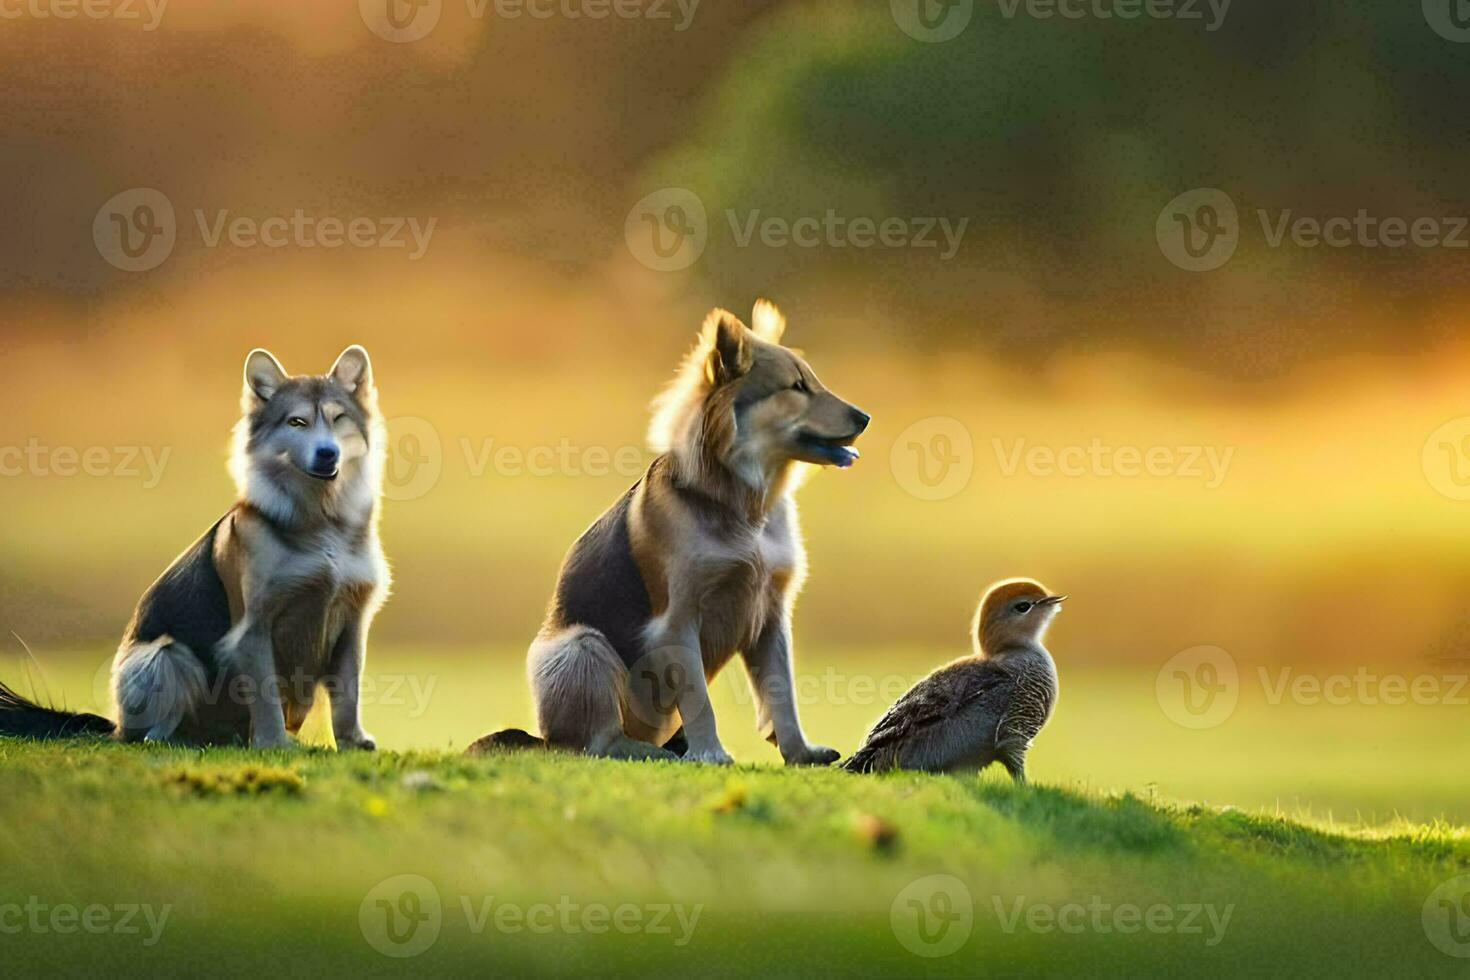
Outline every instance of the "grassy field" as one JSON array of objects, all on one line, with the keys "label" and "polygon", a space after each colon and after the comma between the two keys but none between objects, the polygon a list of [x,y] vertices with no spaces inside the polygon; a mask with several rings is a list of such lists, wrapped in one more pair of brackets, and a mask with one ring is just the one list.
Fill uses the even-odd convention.
[{"label": "grassy field", "polygon": [[[1470,803],[1462,771],[1445,760],[1470,757],[1470,725],[1465,725],[1467,692],[1441,686],[1441,704],[1373,704],[1354,697],[1347,703],[1310,703],[1285,695],[1273,700],[1283,669],[1239,664],[1239,702],[1233,713],[1212,728],[1193,730],[1178,726],[1158,698],[1157,668],[1073,666],[1058,652],[1062,694],[1056,713],[1034,748],[1029,765],[1034,779],[1083,792],[1127,792],[1182,803],[1200,802],[1329,823],[1383,828],[1397,821],[1470,823]],[[380,645],[372,651],[364,694],[366,724],[384,748],[459,751],[483,733],[505,727],[535,728],[519,649],[472,650],[463,648],[419,650]],[[799,652],[798,700],[810,738],[850,753],[874,719],[926,669],[965,651],[957,644],[949,650],[895,649],[841,650],[808,645]],[[106,713],[109,654],[101,649],[90,653],[39,654],[40,668],[19,659],[0,658],[0,677],[76,709]],[[722,739],[739,762],[778,765],[780,755],[753,731],[753,707],[743,674],[736,666],[717,678],[712,690]],[[307,741],[327,743],[325,720],[319,711],[302,734]],[[1297,668],[1290,678],[1337,677],[1331,669]]]},{"label": "grassy field", "polygon": [[1458,937],[1430,895],[1470,869],[1470,841],[1462,829],[1405,826],[1395,833],[1336,832],[1236,810],[1161,805],[1132,796],[1092,795],[1040,785],[1017,789],[992,774],[974,780],[911,774],[868,779],[827,771],[616,763],[536,754],[474,759],[434,751],[341,756],[317,749],[292,754],[121,747],[108,743],[40,745],[0,740],[0,796],[5,802],[0,844],[0,926],[10,975],[185,973],[308,975],[486,974],[707,975],[889,974],[992,975],[1118,974],[1463,975],[1464,963],[1435,947]]},{"label": "grassy field", "polygon": [[[423,653],[385,647],[374,652],[366,715],[385,752],[344,757],[322,748],[275,754],[0,741],[0,941],[15,972],[184,971],[399,974],[421,968],[447,973],[788,974],[840,971],[862,974],[1258,973],[1463,975],[1464,963],[1435,944],[1462,949],[1470,891],[1470,807],[1452,759],[1467,757],[1463,708],[1275,703],[1243,667],[1238,708],[1214,729],[1177,726],[1158,699],[1154,671],[1062,668],[1063,700],[1032,754],[1032,787],[1015,789],[996,771],[978,779],[787,770],[752,730],[749,699],[733,673],[714,687],[724,740],[742,764],[731,770],[528,755],[465,759],[458,750],[485,730],[531,721],[515,651]],[[803,656],[803,714],[811,736],[849,752],[881,705],[912,678],[891,665],[914,663],[914,651],[814,652]],[[73,708],[97,707],[99,656],[48,657],[37,679]],[[328,738],[317,718],[303,734],[308,743]],[[135,906],[128,933],[112,929]],[[91,905],[96,934],[79,926]]]}]

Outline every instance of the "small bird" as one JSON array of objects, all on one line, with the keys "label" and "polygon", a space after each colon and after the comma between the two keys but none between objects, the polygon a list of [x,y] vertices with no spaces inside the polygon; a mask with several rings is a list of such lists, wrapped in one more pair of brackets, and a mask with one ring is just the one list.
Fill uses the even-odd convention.
[{"label": "small bird", "polygon": [[860,747],[841,767],[853,772],[877,772],[896,768],[940,772],[977,771],[998,760],[1017,783],[1025,783],[1025,755],[1049,717],[1059,690],[1054,663],[1041,638],[1067,596],[1053,595],[1035,581],[1020,579],[998,582],[986,592],[973,623],[975,655],[956,660],[930,674],[901,697],[873,727]]}]

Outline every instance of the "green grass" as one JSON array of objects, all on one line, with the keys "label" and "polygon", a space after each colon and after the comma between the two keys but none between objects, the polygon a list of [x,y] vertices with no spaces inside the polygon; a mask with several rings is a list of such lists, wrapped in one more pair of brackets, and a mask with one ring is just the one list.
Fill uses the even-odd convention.
[{"label": "green grass", "polygon": [[[1030,759],[1032,777],[1049,784],[1100,793],[1130,793],[1183,803],[1200,802],[1321,822],[1382,827],[1399,821],[1470,823],[1470,797],[1462,769],[1447,760],[1470,758],[1470,731],[1463,704],[1400,705],[1271,703],[1254,667],[1243,662],[1241,702],[1232,716],[1215,728],[1196,731],[1178,727],[1161,709],[1156,696],[1154,669],[1079,667],[1059,656],[1062,696]],[[378,644],[371,651],[364,710],[367,726],[384,748],[458,751],[486,732],[505,727],[535,728],[523,668],[524,649],[414,649]],[[851,753],[870,724],[913,680],[962,650],[958,644],[949,649],[840,649],[805,644],[799,652],[798,697],[804,726],[813,740]],[[77,709],[106,712],[106,678],[110,657],[101,643],[91,655],[38,653],[44,669],[29,672],[38,690]],[[739,762],[780,764],[779,754],[753,730],[753,709],[743,672],[734,664],[716,679],[712,692],[722,739]],[[0,660],[0,678],[29,690],[21,662]],[[307,737],[325,741],[321,717],[308,724]]]},{"label": "green grass", "polygon": [[[1154,670],[1061,667],[1063,698],[1031,755],[1032,787],[1015,789],[997,771],[977,779],[910,775],[866,779],[833,771],[787,770],[751,727],[752,709],[738,672],[723,674],[712,688],[723,739],[742,765],[733,769],[618,763],[536,754],[466,760],[458,751],[479,735],[507,724],[533,728],[518,651],[415,650],[375,647],[365,720],[387,752],[346,756],[315,748],[292,754],[0,741],[0,943],[14,972],[191,971],[322,973],[704,974],[933,973],[957,975],[1358,973],[1448,975],[1465,967],[1432,945],[1421,916],[1434,888],[1470,871],[1470,804],[1458,760],[1470,754],[1470,737],[1457,706],[1311,705],[1269,700],[1248,680],[1235,713],[1217,728],[1194,732],[1173,724],[1156,701]],[[806,648],[798,694],[809,734],[848,753],[881,708],[934,658],[913,650],[838,651]],[[32,898],[48,907],[129,904],[172,907],[158,943],[136,936],[4,929]],[[395,960],[379,953],[388,908],[410,911],[396,877],[420,877],[440,900],[438,939],[417,957]],[[45,656],[31,678],[72,708],[98,708],[104,655]],[[970,909],[973,926],[962,946],[943,958],[916,957],[912,900],[934,910]],[[578,916],[624,905],[678,907],[662,919],[672,932],[592,933]],[[1202,932],[1121,932],[1131,914],[1186,915],[1199,905],[1229,919],[1195,918]],[[517,912],[552,915],[551,931],[514,930]],[[303,732],[307,741],[326,739],[319,716]]]},{"label": "green grass", "polygon": [[[991,773],[977,779],[904,774],[869,779],[832,771],[621,763],[535,753],[477,759],[437,752],[338,755],[324,750],[280,753],[0,741],[0,905],[145,905],[172,908],[160,935],[65,934],[46,928],[1,937],[10,975],[93,972],[104,962],[110,974],[197,972],[306,975],[441,973],[698,975],[933,972],[952,975],[1170,973],[1463,975],[1464,961],[1445,956],[1428,940],[1420,912],[1435,886],[1470,869],[1470,837],[1447,825],[1350,832],[1235,811],[1008,783]],[[382,907],[419,912],[432,906],[403,904],[400,875],[422,877],[440,903],[438,939],[415,958],[389,959],[369,941],[386,942]],[[971,909],[973,929],[956,952],[934,959],[915,956],[911,898],[937,911]],[[1193,906],[1209,907],[1194,920],[1202,931],[1119,932],[1131,909],[1182,920]],[[669,905],[662,932],[590,932],[621,905],[628,928]],[[954,876],[964,889],[935,900],[932,875]],[[1044,928],[1056,910],[1070,929]],[[549,931],[529,931],[518,911]]]}]

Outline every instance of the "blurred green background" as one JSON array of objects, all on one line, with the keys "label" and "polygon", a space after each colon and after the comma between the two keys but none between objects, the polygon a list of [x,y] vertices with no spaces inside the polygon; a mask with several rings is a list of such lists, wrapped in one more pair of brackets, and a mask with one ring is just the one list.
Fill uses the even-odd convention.
[{"label": "blurred green background", "polygon": [[[439,680],[430,712],[378,704],[367,716],[385,745],[458,745],[499,724],[530,724],[520,666],[567,544],[632,481],[650,400],[710,308],[774,298],[823,381],[874,415],[858,467],[814,477],[800,495],[812,574],[796,623],[802,671],[910,679],[965,651],[973,603],[993,579],[1029,574],[1074,597],[1051,636],[1066,691],[1055,723],[1038,744],[1037,778],[1377,820],[1466,815],[1442,765],[1466,740],[1470,562],[1463,547],[1470,398],[1463,249],[1272,243],[1261,221],[1346,216],[1453,221],[1470,212],[1468,50],[1435,30],[1418,5],[1232,3],[1224,20],[1039,18],[980,2],[955,38],[930,44],[905,31],[899,5],[761,1],[698,5],[692,18],[501,18],[449,2],[420,41],[384,41],[356,5],[178,4],[151,31],[122,21],[20,17],[0,30],[0,215],[0,450],[35,450],[0,477],[0,678],[33,677],[81,705],[141,591],[231,500],[224,458],[246,351],[269,346],[293,372],[320,371],[351,341],[372,351],[394,440],[382,532],[398,581],[375,630],[375,670]],[[434,221],[427,249],[208,244],[218,215],[258,222],[301,211],[315,218]],[[1219,188],[1239,210],[1238,245],[1230,261],[1205,273],[1180,269],[1155,233],[1168,203],[1193,188]],[[954,252],[825,238],[811,247],[740,237],[750,222],[826,217],[965,224]],[[1229,718],[1201,731],[1175,724],[1158,678],[1173,656],[1205,644],[1226,651],[1242,704]],[[156,269],[127,272],[93,230],[106,201],[136,187],[160,191],[175,211],[176,243]],[[673,187],[693,195],[705,211],[703,252],[685,268],[658,272],[637,240],[641,205]],[[1269,692],[1282,670],[1324,681],[1358,672],[1439,683],[1428,704],[1376,705],[1357,688],[1340,704]],[[884,698],[804,704],[812,736],[850,750]],[[1093,447],[1172,459],[1160,473],[1129,476],[1090,461],[1073,475],[1026,456]],[[723,735],[742,759],[770,759],[737,699],[721,713]],[[58,475],[58,451],[96,448],[105,475]],[[1209,451],[1229,463],[1213,477],[1182,464]]]}]

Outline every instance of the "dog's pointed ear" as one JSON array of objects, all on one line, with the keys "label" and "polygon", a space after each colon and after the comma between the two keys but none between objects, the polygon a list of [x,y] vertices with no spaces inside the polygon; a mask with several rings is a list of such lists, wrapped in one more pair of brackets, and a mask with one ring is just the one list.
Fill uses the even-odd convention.
[{"label": "dog's pointed ear", "polygon": [[244,370],[244,379],[246,400],[254,399],[261,403],[267,402],[289,377],[281,364],[269,351],[258,348],[251,351],[246,360]]},{"label": "dog's pointed ear", "polygon": [[717,309],[710,314],[706,321],[703,333],[710,348],[706,366],[707,377],[712,384],[719,386],[743,376],[750,368],[753,361],[752,336],[748,328],[736,317],[727,311]]},{"label": "dog's pointed ear", "polygon": [[752,330],[759,339],[774,344],[779,344],[786,328],[786,319],[774,303],[765,299],[758,299],[754,307],[752,325]]},{"label": "dog's pointed ear", "polygon": [[367,389],[372,386],[372,371],[370,359],[365,349],[359,345],[354,344],[345,349],[336,360],[329,374],[349,393],[357,394],[360,388]]}]

